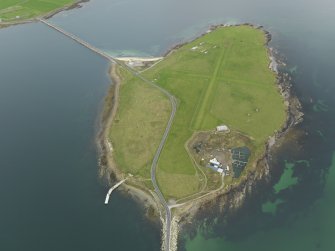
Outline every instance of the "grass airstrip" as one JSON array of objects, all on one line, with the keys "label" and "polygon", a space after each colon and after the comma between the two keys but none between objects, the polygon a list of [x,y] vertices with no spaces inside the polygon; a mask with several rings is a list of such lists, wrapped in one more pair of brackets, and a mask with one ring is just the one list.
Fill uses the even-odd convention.
[{"label": "grass airstrip", "polygon": [[61,8],[73,4],[76,0],[0,0],[0,21],[5,22],[11,22],[24,20],[32,18],[37,16],[42,15]]},{"label": "grass airstrip", "polygon": [[[253,157],[254,161],[264,153],[265,143],[271,135],[282,126],[286,119],[286,110],[283,99],[276,84],[276,76],[269,68],[269,60],[264,31],[250,26],[233,26],[219,28],[184,45],[172,52],[162,61],[142,73],[148,79],[167,90],[178,99],[178,106],[174,121],[165,145],[159,159],[157,173],[158,183],[166,198],[180,199],[197,193],[202,189],[204,178],[190,157],[186,148],[187,142],[195,132],[213,130],[217,125],[224,124],[233,130],[248,136],[251,140]],[[150,178],[150,164],[161,139],[171,110],[171,106],[166,96],[154,87],[119,69],[121,73],[122,81],[117,115],[110,131],[110,136],[114,149],[114,158],[119,168],[123,171],[144,178]]]}]

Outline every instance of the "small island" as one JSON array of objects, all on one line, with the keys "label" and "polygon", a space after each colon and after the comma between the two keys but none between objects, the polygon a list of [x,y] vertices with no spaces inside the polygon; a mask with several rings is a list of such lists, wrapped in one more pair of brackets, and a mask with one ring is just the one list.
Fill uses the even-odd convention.
[{"label": "small island", "polygon": [[[166,249],[175,250],[179,222],[186,215],[194,215],[200,206],[222,194],[233,193],[234,189],[246,183],[258,173],[260,179],[268,172],[267,157],[269,149],[276,141],[296,120],[289,119],[293,109],[300,116],[297,111],[298,101],[292,106],[288,93],[280,82],[278,73],[273,67],[275,63],[268,45],[271,35],[260,27],[245,24],[232,26],[215,26],[193,41],[174,47],[163,58],[149,59],[132,58],[118,59],[120,63],[112,65],[110,72],[114,83],[106,99],[103,116],[104,128],[101,138],[102,154],[101,163],[115,180],[126,180],[128,191],[138,195],[160,214],[164,218],[163,223],[172,234],[168,233],[164,241],[172,242]],[[164,210],[169,212],[164,216]]]}]

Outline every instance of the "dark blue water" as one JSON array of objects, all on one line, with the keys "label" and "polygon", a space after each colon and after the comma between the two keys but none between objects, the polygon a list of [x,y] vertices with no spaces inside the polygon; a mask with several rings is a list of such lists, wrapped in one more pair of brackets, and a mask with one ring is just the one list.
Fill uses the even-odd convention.
[{"label": "dark blue water", "polygon": [[95,142],[96,122],[102,102],[110,82],[107,75],[108,63],[93,53],[54,32],[41,24],[29,24],[0,30],[0,116],[1,120],[0,143],[0,250],[112,250],[158,250],[160,246],[159,230],[144,220],[142,211],[134,202],[114,192],[109,206],[104,206],[104,197],[107,189],[98,176],[97,156]]},{"label": "dark blue water", "polygon": [[[274,165],[272,185],[253,198],[239,214],[227,223],[219,222],[196,234],[195,238],[185,235],[187,250],[305,250],[335,250],[334,184],[335,120],[335,73],[334,69],[335,41],[335,3],[330,0],[313,1],[299,0],[289,1],[247,0],[187,0],[183,1],[171,0],[92,0],[82,8],[60,13],[51,20],[96,46],[113,54],[134,55],[161,55],[170,47],[180,42],[189,40],[205,31],[210,24],[249,22],[262,25],[273,34],[272,46],[276,48],[286,57],[287,66],[284,70],[293,75],[293,88],[303,105],[305,120],[298,128],[302,136],[293,140],[280,151]],[[116,193],[110,206],[104,207],[102,203],[106,188],[99,179],[94,142],[95,123],[101,102],[109,83],[106,73],[109,64],[92,53],[39,24],[33,24],[7,28],[0,31],[0,113],[1,123],[0,140],[0,196],[1,200],[0,217],[0,250],[158,250],[160,246],[159,230],[143,220],[142,212],[134,203]],[[285,168],[285,163],[292,172],[293,185],[276,192],[274,188]]]}]

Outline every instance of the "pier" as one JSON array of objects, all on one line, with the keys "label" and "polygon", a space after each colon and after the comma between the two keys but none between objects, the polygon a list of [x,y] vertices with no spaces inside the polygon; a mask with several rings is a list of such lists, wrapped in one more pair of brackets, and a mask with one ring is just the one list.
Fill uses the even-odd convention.
[{"label": "pier", "polygon": [[122,180],[109,189],[109,190],[106,196],[105,200],[105,204],[107,205],[109,201],[111,193],[118,187],[127,180],[125,179],[123,180]]}]

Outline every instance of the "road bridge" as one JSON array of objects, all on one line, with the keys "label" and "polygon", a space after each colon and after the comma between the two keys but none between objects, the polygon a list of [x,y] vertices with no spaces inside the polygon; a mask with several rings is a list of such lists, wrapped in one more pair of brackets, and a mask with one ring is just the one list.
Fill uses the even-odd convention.
[{"label": "road bridge", "polygon": [[38,20],[51,28],[64,35],[78,43],[94,52],[112,62],[116,63],[115,59],[106,53],[90,44],[89,43],[70,33],[53,24],[46,20],[41,18],[38,18]]},{"label": "road bridge", "polygon": [[166,90],[162,88],[153,82],[149,80],[144,77],[138,72],[124,63],[109,55],[105,52],[99,49],[85,41],[42,18],[38,18],[38,21],[46,25],[56,31],[62,34],[78,43],[94,52],[112,62],[117,64],[123,68],[124,68],[143,81],[148,84],[153,86],[158,89],[168,97],[170,101],[171,105],[171,112],[169,120],[158,148],[156,151],[151,167],[151,179],[156,193],[165,211],[165,215],[166,225],[165,234],[164,251],[170,251],[171,247],[171,221],[172,217],[171,210],[160,189],[156,177],[156,172],[158,160],[162,150],[170,131],[176,112],[177,102],[176,98],[172,95]]}]

